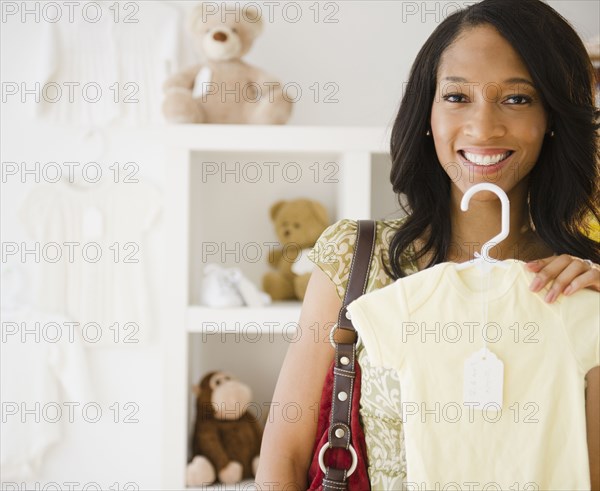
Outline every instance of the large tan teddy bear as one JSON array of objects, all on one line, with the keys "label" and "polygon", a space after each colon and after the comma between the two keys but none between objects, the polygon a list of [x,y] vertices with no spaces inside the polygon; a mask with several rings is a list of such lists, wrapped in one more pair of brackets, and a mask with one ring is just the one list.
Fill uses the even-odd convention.
[{"label": "large tan teddy bear", "polygon": [[312,264],[306,256],[321,234],[329,224],[328,213],[324,206],[316,201],[302,198],[290,201],[281,200],[273,204],[270,210],[270,215],[275,227],[276,234],[283,248],[276,249],[269,254],[268,261],[276,270],[264,274],[262,285],[263,290],[269,294],[273,300],[303,300],[312,269]]},{"label": "large tan teddy bear", "polygon": [[263,28],[262,13],[253,5],[226,4],[214,2],[206,2],[199,5],[192,11],[189,23],[189,29],[195,39],[197,49],[204,54],[207,62],[187,69],[169,78],[163,85],[165,97],[162,109],[167,121],[175,123],[283,124],[287,122],[292,110],[292,102],[284,97],[281,84],[277,79],[258,68],[248,64],[241,59],[248,51]]}]

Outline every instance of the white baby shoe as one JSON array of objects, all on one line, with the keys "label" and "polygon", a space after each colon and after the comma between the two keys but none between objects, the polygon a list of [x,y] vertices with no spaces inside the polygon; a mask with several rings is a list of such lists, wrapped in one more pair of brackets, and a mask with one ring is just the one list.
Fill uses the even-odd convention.
[{"label": "white baby shoe", "polygon": [[209,263],[203,268],[204,275],[200,289],[199,299],[201,304],[205,306],[220,308],[225,307],[239,307],[243,306],[260,307],[271,303],[272,299],[267,293],[261,291],[247,278],[243,274],[239,268],[225,268],[218,264],[214,263]]}]

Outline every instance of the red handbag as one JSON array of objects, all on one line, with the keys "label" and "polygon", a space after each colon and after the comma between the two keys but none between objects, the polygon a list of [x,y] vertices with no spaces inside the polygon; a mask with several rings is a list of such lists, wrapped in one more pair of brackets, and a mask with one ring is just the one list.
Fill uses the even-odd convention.
[{"label": "red handbag", "polygon": [[330,334],[330,340],[336,350],[334,359],[325,381],[321,398],[316,438],[312,460],[308,475],[309,491],[339,491],[346,490],[357,491],[370,490],[365,439],[364,432],[360,423],[359,410],[361,379],[361,372],[356,356],[356,334],[352,343],[336,343],[334,340],[335,330],[340,329],[356,333],[346,308],[351,302],[365,293],[375,242],[375,222],[370,220],[359,220],[358,225],[356,245],[351,265],[348,285],[337,321]]}]

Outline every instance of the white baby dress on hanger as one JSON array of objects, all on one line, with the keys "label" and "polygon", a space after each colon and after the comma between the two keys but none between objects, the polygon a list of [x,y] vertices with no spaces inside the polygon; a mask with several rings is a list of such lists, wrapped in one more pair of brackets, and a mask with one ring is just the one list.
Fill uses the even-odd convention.
[{"label": "white baby dress on hanger", "polygon": [[56,23],[41,23],[40,28],[40,48],[35,79],[43,90],[39,103],[35,105],[34,114],[58,123],[96,127],[119,121],[137,125],[163,122],[161,107],[163,97],[162,86],[167,77],[179,69],[190,58],[181,39],[185,31],[183,11],[174,4],[170,5],[166,2],[100,2],[88,6],[85,16],[80,10],[87,5],[80,5],[71,23],[66,16]]},{"label": "white baby dress on hanger", "polygon": [[[128,342],[146,341],[153,323],[148,284],[148,264],[145,235],[152,225],[161,207],[160,193],[154,186],[144,182],[116,184],[107,179],[93,186],[79,186],[62,181],[58,183],[38,186],[26,197],[19,214],[31,237],[37,241],[44,260],[40,261],[39,269],[41,273],[36,290],[36,303],[45,310],[61,312],[82,324],[95,323],[100,324],[101,334],[95,345],[109,345],[124,341],[122,336],[128,336]],[[58,250],[62,255],[56,260]]]}]

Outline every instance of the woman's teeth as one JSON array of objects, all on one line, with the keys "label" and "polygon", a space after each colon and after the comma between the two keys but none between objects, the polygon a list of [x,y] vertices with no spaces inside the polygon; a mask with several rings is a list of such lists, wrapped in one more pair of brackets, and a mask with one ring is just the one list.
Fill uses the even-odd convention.
[{"label": "woman's teeth", "polygon": [[461,151],[464,157],[470,162],[474,164],[479,165],[490,166],[496,164],[505,159],[513,152],[509,151],[501,154],[491,155],[487,155],[475,154],[465,151]]}]

